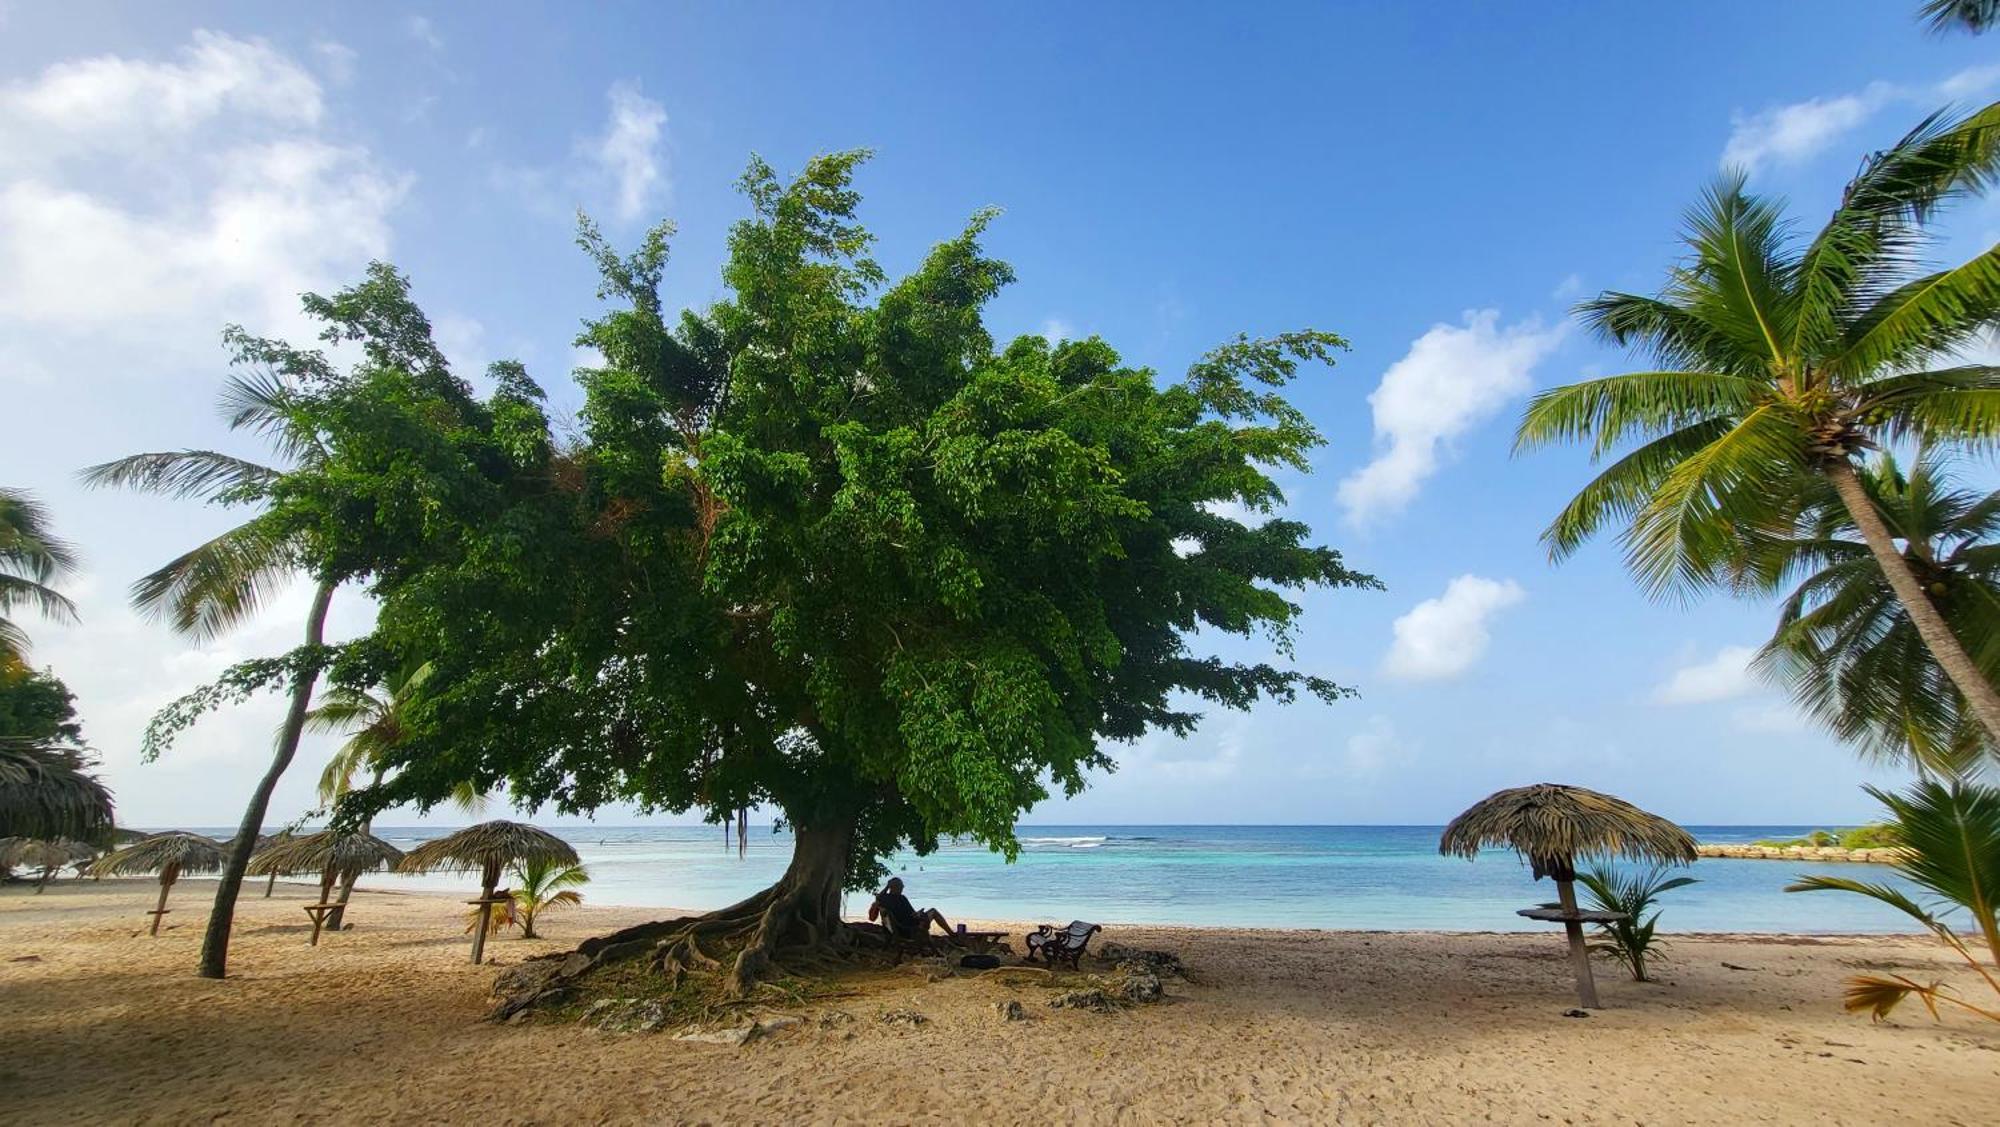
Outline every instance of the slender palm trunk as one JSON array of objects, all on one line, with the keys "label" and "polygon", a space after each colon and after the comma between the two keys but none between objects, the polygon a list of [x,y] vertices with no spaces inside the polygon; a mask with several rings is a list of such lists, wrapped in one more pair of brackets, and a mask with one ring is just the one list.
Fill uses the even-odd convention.
[{"label": "slender palm trunk", "polygon": [[[296,679],[288,712],[271,764],[254,791],[230,848],[228,860],[221,876],[204,939],[198,974],[204,978],[224,978],[235,906],[248,863],[261,830],[273,790],[296,754],[317,676],[316,671]],[[323,581],[316,590],[307,623],[306,644],[315,647],[323,643],[325,623],[334,585]]]},{"label": "slender palm trunk", "polygon": [[1869,496],[1850,462],[1842,458],[1826,464],[1823,471],[1836,490],[1891,587],[1930,652],[1965,699],[1991,741],[2000,744],[2000,696],[1940,614],[1895,543],[1894,538]]}]

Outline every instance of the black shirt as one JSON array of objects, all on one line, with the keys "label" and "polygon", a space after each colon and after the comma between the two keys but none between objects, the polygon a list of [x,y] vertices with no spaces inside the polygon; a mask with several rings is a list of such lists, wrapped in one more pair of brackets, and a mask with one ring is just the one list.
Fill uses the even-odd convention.
[{"label": "black shirt", "polygon": [[918,930],[919,921],[916,911],[910,901],[900,893],[885,891],[877,895],[876,900],[891,930],[900,934],[909,934]]}]

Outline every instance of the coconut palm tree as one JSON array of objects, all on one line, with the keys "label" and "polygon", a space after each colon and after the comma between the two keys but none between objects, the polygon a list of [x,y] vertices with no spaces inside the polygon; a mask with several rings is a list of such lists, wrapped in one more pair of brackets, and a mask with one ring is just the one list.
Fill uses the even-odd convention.
[{"label": "coconut palm tree", "polygon": [[1926,0],[1919,11],[1931,30],[1938,32],[1961,30],[1977,35],[2000,23],[2000,0]]},{"label": "coconut palm tree", "polygon": [[75,570],[77,558],[72,546],[52,534],[49,511],[27,491],[0,487],[0,662],[20,661],[28,646],[27,634],[10,616],[16,606],[31,606],[45,617],[62,622],[76,621],[76,607],[50,584]]},{"label": "coconut palm tree", "polygon": [[1627,563],[1651,595],[1684,595],[1730,582],[1740,528],[1789,528],[1803,475],[1820,475],[1838,495],[1919,635],[1988,733],[2000,738],[2000,695],[1926,594],[1857,474],[1854,462],[1886,440],[1989,447],[2000,440],[2000,367],[1940,361],[1975,342],[2000,319],[2000,244],[1948,270],[1921,272],[1926,222],[1946,203],[1987,187],[2000,173],[2000,103],[1960,119],[1935,114],[1861,168],[1826,226],[1804,245],[1791,238],[1777,202],[1748,194],[1741,173],[1725,174],[1688,215],[1688,257],[1672,269],[1658,297],[1608,292],[1577,307],[1582,318],[1608,340],[1652,352],[1659,368],[1586,381],[1537,394],[1519,424],[1517,450],[1564,442],[1588,442],[1595,460],[1638,441],[1574,497],[1542,535],[1556,560],[1566,557],[1608,524],[1623,523]]},{"label": "coconut palm tree", "polygon": [[[1759,664],[1790,684],[1801,708],[1872,757],[1913,761],[1921,771],[1946,777],[1968,776],[1991,764],[1996,746],[1966,707],[1965,699],[1928,650],[1840,498],[1823,477],[1808,477],[1792,528],[1748,537],[1738,585],[1755,591],[1794,585],[1782,606],[1778,630],[1759,656]],[[2000,494],[1957,489],[1936,456],[1919,452],[1907,473],[1892,455],[1885,453],[1855,468],[1865,494],[1901,546],[1902,564],[1917,576],[1924,592],[1988,681],[2000,680]]]},{"label": "coconut palm tree", "polygon": [[440,871],[481,873],[481,898],[472,902],[479,915],[470,958],[476,964],[481,961],[490,920],[490,904],[512,904],[512,897],[495,895],[500,875],[510,865],[542,860],[575,867],[579,860],[573,848],[559,837],[533,826],[504,820],[494,820],[462,829],[446,837],[427,842],[408,852],[396,867],[397,872],[418,873]]},{"label": "coconut palm tree", "polygon": [[[1870,897],[1914,918],[1960,956],[1994,992],[1997,1007],[1990,1009],[1960,999],[1938,982],[1923,984],[1902,975],[1862,975],[1850,979],[1844,1006],[1851,1012],[1869,1010],[1878,1021],[1908,997],[1917,996],[1936,1019],[1942,1002],[2000,1022],[2000,788],[1953,781],[1920,780],[1900,795],[1870,787],[1865,789],[1886,807],[1903,852],[1890,865],[1937,901],[1929,908],[1891,886],[1829,876],[1806,876],[1785,889],[1789,892],[1842,890]],[[1939,908],[1956,907],[1969,915],[1987,952],[1984,965],[1968,941],[1938,916]]]},{"label": "coconut palm tree", "polygon": [[1553,878],[1559,893],[1559,907],[1527,910],[1563,922],[1582,1007],[1598,1008],[1599,1004],[1574,890],[1578,857],[1617,857],[1670,864],[1690,864],[1697,858],[1696,842],[1684,829],[1621,799],[1577,786],[1544,783],[1496,792],[1467,809],[1447,826],[1440,840],[1440,853],[1474,859],[1483,848],[1495,846],[1513,849],[1528,861],[1535,879]]},{"label": "coconut palm tree", "polygon": [[576,888],[589,882],[590,878],[586,868],[577,863],[561,861],[550,856],[539,855],[516,862],[511,871],[520,884],[511,890],[516,917],[523,930],[522,939],[536,939],[535,924],[538,914],[547,909],[580,905],[583,899]]},{"label": "coconut palm tree", "polygon": [[0,737],[0,836],[36,838],[95,838],[112,827],[113,803],[108,789],[91,773],[83,751],[48,741],[16,737]]},{"label": "coconut palm tree", "polygon": [[[430,676],[433,668],[428,662],[406,666],[389,675],[376,691],[337,686],[325,693],[307,716],[307,728],[322,732],[345,733],[349,736],[324,767],[318,785],[318,797],[323,804],[334,804],[354,788],[356,777],[365,771],[373,783],[379,783],[390,767],[392,755],[408,738],[407,714],[417,693]],[[475,813],[484,807],[485,798],[470,780],[455,785],[450,801],[464,812]],[[347,876],[328,926],[338,930],[356,877]],[[372,818],[361,825],[363,834],[372,830]]]},{"label": "coconut palm tree", "polygon": [[[179,498],[197,498],[227,505],[258,504],[287,473],[309,473],[328,457],[318,435],[296,420],[293,384],[271,361],[269,345],[236,334],[229,337],[238,347],[238,360],[254,366],[226,378],[219,405],[229,427],[262,435],[294,468],[286,471],[213,450],[187,450],[138,454],[85,469],[81,476],[87,485],[129,487]],[[268,509],[172,560],[133,584],[132,601],[143,611],[166,620],[176,632],[194,641],[207,641],[250,619],[269,597],[307,567],[302,544],[279,527]],[[295,677],[288,709],[269,766],[254,789],[231,845],[207,930],[198,974],[223,978],[235,903],[275,788],[297,751],[318,673],[313,668]],[[326,619],[337,578],[315,574],[315,589],[306,620],[305,641],[312,648],[323,644]]]},{"label": "coconut palm tree", "polygon": [[148,836],[133,844],[107,854],[92,865],[91,871],[94,876],[128,875],[158,872],[160,891],[156,908],[147,914],[152,916],[150,934],[157,936],[162,918],[169,910],[166,906],[171,887],[183,874],[213,872],[224,868],[227,856],[221,843],[204,836],[182,831],[169,831]]}]

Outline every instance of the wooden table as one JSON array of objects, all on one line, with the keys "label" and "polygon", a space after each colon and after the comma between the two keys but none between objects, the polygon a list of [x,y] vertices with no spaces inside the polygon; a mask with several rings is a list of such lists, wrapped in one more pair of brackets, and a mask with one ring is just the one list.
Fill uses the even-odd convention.
[{"label": "wooden table", "polygon": [[309,941],[310,945],[316,946],[321,933],[326,916],[344,906],[338,903],[321,902],[304,906],[303,910],[313,919],[313,931]]},{"label": "wooden table", "polygon": [[1002,931],[968,931],[953,932],[951,939],[961,946],[976,954],[991,953],[1009,933]]},{"label": "wooden table", "polygon": [[1611,923],[1624,921],[1630,918],[1627,914],[1603,911],[1582,910],[1566,911],[1560,907],[1539,907],[1517,910],[1517,915],[1545,922]]}]

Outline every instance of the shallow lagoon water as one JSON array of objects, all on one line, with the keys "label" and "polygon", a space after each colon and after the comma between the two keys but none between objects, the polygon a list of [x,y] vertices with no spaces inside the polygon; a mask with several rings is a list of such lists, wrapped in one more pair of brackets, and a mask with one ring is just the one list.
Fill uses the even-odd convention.
[{"label": "shallow lagoon water", "polygon": [[[1019,832],[1023,849],[1014,864],[976,843],[948,843],[930,856],[899,855],[890,862],[919,906],[938,906],[951,918],[1152,923],[1227,926],[1405,930],[1538,930],[1544,927],[1513,915],[1516,909],[1555,898],[1550,882],[1537,883],[1513,853],[1493,850],[1470,862],[1436,854],[1440,826],[1023,826]],[[719,827],[585,826],[555,828],[576,846],[593,877],[584,894],[593,903],[707,909],[725,906],[769,884],[783,871],[792,847],[789,834],[752,826],[743,858]],[[1822,933],[1907,932],[1916,928],[1906,916],[1861,897],[1836,893],[1786,894],[1781,888],[1804,873],[1827,873],[1906,886],[1885,866],[1703,858],[1689,870],[1701,883],[1665,895],[1661,928],[1674,931]],[[1815,826],[1691,826],[1704,843],[1802,836]],[[474,877],[443,875],[408,877],[378,874],[364,878],[367,886],[474,891]],[[450,829],[378,827],[377,833],[405,849]],[[866,894],[848,895],[849,915],[865,912]]]}]

